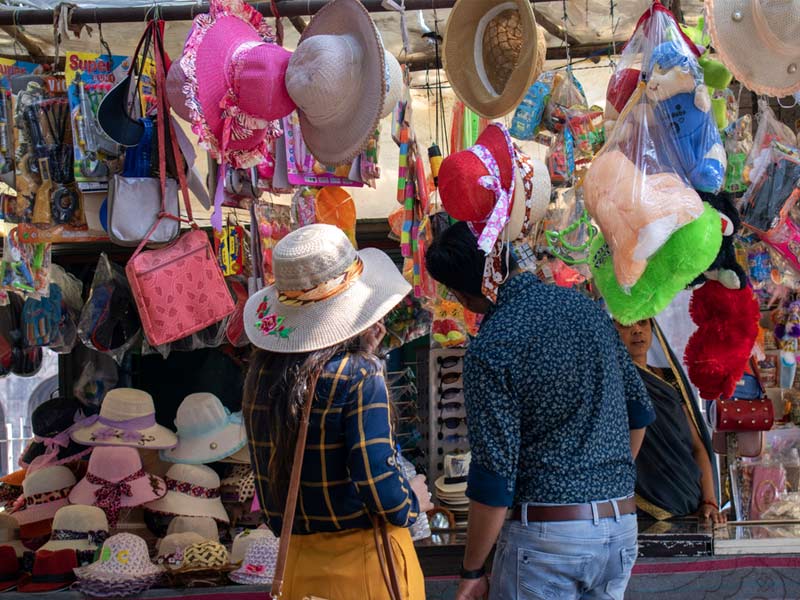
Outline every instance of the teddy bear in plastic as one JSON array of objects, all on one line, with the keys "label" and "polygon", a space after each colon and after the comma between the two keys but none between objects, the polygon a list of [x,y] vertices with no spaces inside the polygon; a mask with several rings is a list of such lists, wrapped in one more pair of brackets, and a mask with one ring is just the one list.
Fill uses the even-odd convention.
[{"label": "teddy bear in plastic", "polygon": [[647,79],[646,96],[650,100],[661,123],[673,136],[680,165],[695,189],[715,194],[723,184],[727,162],[725,151],[711,111],[711,98],[696,60],[676,41],[668,41],[657,46],[652,53]]}]

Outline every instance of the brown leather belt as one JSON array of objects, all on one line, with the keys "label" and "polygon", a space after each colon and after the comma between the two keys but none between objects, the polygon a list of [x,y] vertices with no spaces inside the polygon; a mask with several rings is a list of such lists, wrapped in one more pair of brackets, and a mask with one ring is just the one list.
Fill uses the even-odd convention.
[{"label": "brown leather belt", "polygon": [[[546,506],[538,506],[528,505],[527,510],[527,522],[593,520],[594,516],[591,502],[586,504]],[[620,515],[636,513],[636,504],[633,497],[617,501],[618,510]],[[598,518],[607,518],[615,516],[613,504],[609,501],[596,503]],[[516,507],[512,514],[512,520],[522,521],[521,507]]]}]

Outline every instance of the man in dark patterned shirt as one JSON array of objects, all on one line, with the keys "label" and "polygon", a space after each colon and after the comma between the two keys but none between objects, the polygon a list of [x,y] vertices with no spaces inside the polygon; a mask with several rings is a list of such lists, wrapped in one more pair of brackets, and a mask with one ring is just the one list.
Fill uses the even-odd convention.
[{"label": "man in dark patterned shirt", "polygon": [[[513,263],[494,305],[481,292],[485,258],[467,224],[458,223],[442,233],[426,253],[426,264],[431,275],[450,290],[466,308],[485,315],[479,334],[469,343],[464,366],[464,391],[472,456],[467,494],[470,499],[468,538],[457,600],[485,597],[488,584],[482,568],[498,536],[489,598],[507,600],[530,597],[622,599],[637,552],[637,524],[633,497],[636,472],[633,458],[654,415],[647,392],[609,317],[597,304],[576,291],[543,284],[531,273],[519,272]],[[512,509],[511,521],[506,522],[508,509]]]}]

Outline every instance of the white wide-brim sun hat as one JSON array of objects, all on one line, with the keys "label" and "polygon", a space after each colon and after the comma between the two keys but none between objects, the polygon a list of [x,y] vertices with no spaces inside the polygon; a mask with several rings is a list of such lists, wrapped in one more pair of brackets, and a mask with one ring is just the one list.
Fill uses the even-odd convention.
[{"label": "white wide-brim sun hat", "polygon": [[388,256],[378,249],[366,249],[356,252],[344,232],[332,225],[313,224],[296,230],[278,242],[273,251],[275,283],[250,297],[244,309],[244,327],[249,340],[259,348],[278,353],[297,353],[314,351],[337,345],[362,333],[380,320],[411,291],[411,287]]},{"label": "white wide-brim sun hat", "polygon": [[706,0],[707,23],[712,40],[712,45],[722,61],[738,81],[753,92],[779,97],[787,96],[800,91],[800,2],[793,0]]}]

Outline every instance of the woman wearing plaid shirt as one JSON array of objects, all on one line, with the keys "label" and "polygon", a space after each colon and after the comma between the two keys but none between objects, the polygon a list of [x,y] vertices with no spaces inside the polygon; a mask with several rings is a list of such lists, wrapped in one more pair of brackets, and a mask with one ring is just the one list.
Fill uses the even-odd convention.
[{"label": "woman wearing plaid shirt", "polygon": [[317,379],[300,482],[300,488],[287,564],[285,597],[296,600],[310,595],[331,600],[390,599],[385,573],[381,567],[373,531],[375,518],[386,522],[402,597],[417,600],[425,597],[423,576],[408,529],[419,513],[432,507],[423,476],[407,481],[397,463],[389,400],[380,362],[374,354],[385,332],[381,319],[410,289],[389,258],[377,250],[355,251],[341,230],[325,225],[312,225],[287,235],[274,249],[275,285],[252,296],[245,311],[245,325],[254,350],[245,387],[244,411],[258,496],[266,522],[275,533],[280,533],[297,432],[308,382]]}]

